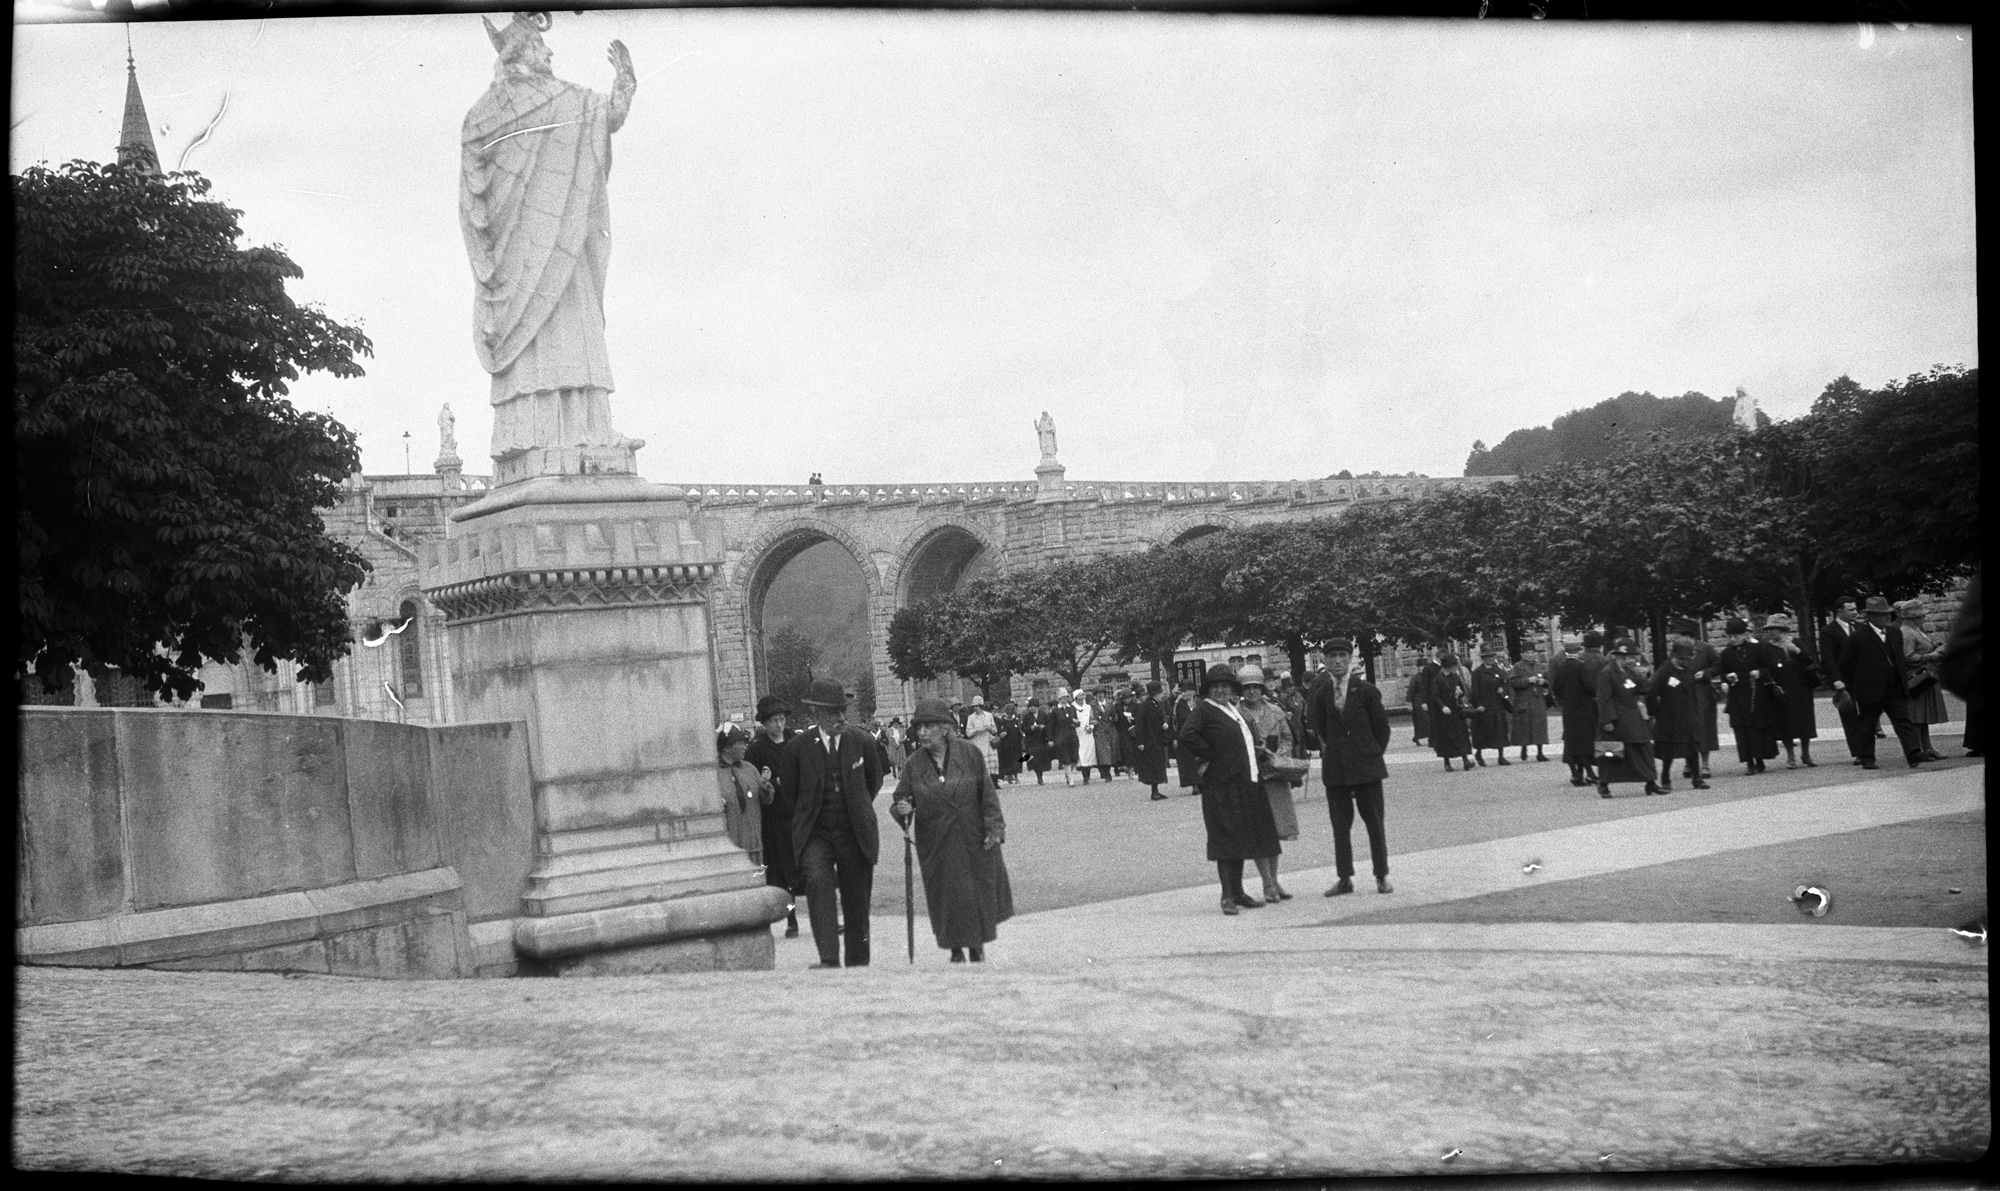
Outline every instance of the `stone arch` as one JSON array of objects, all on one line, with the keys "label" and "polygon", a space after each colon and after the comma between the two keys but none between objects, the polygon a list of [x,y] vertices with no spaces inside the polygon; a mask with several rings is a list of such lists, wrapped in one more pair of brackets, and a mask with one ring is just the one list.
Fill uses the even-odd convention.
[{"label": "stone arch", "polygon": [[1185,515],[1168,524],[1154,540],[1158,544],[1171,546],[1185,543],[1213,533],[1242,527],[1240,519],[1232,515],[1217,513]]},{"label": "stone arch", "polygon": [[727,587],[727,609],[718,609],[718,627],[733,637],[739,635],[742,647],[740,681],[721,680],[722,696],[732,704],[748,704],[755,691],[765,689],[761,680],[763,663],[763,597],[786,564],[808,548],[829,541],[839,544],[851,557],[862,575],[871,622],[871,654],[876,653],[873,628],[874,611],[882,605],[882,579],[867,549],[851,533],[837,523],[817,517],[797,517],[771,527],[744,550]]},{"label": "stone arch", "polygon": [[956,588],[967,573],[979,563],[988,563],[995,572],[1001,567],[1002,548],[982,525],[967,517],[945,513],[928,519],[906,536],[895,552],[895,566],[885,588],[899,608],[911,602],[913,594],[928,595]]},{"label": "stone arch", "polygon": [[865,579],[871,601],[882,594],[881,578],[867,548],[842,526],[832,521],[815,517],[796,517],[772,527],[743,549],[730,583],[732,598],[750,598],[760,583],[766,585],[791,558],[821,540],[830,540],[841,544],[855,560]]}]

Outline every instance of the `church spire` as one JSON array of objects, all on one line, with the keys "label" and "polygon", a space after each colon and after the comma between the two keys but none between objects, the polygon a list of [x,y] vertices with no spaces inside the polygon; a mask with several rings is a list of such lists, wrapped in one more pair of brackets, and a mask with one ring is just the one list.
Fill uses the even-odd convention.
[{"label": "church spire", "polygon": [[117,147],[117,159],[119,164],[138,168],[146,172],[156,174],[160,173],[157,151],[136,77],[136,65],[132,54],[128,28],[128,81],[122,129]]}]

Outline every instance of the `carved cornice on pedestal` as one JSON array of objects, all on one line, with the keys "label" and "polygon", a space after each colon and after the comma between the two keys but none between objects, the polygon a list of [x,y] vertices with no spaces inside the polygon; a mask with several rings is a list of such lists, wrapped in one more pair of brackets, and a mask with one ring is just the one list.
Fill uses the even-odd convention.
[{"label": "carved cornice on pedestal", "polygon": [[582,569],[560,569],[508,572],[448,585],[426,592],[432,604],[443,612],[448,622],[469,622],[534,610],[561,610],[706,603],[719,567],[714,562]]}]

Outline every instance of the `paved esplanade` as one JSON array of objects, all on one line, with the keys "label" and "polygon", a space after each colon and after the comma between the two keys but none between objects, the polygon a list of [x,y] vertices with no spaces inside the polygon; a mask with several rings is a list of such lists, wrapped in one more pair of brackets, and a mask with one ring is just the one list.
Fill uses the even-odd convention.
[{"label": "paved esplanade", "polygon": [[[1990,1142],[1987,953],[1946,930],[1848,927],[1833,920],[1750,926],[1659,923],[1341,925],[1354,914],[1795,839],[1979,810],[1984,766],[1960,766],[1756,795],[1396,857],[1397,895],[1320,899],[1326,870],[1292,872],[1296,902],[1225,920],[1206,886],[1024,915],[1006,924],[986,966],[949,965],[923,940],[917,967],[901,962],[901,919],[878,919],[875,968],[816,973],[788,942],[775,972],[589,979],[406,983],[158,972],[18,970],[16,1164],[247,1178],[559,1177],[658,1178],[1139,1177],[1541,1170],[1968,1160]],[[1527,853],[1550,863],[1524,874]]]}]

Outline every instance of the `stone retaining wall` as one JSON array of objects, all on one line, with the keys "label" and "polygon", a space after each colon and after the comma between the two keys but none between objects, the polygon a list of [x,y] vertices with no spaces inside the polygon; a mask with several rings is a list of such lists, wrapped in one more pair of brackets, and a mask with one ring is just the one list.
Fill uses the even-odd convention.
[{"label": "stone retaining wall", "polygon": [[512,947],[481,956],[472,939],[507,934],[535,848],[526,733],[519,723],[486,723],[432,727],[284,714],[156,709],[23,708],[20,715],[16,958],[25,963],[206,969],[294,970],[379,977],[446,977],[512,970]]}]

